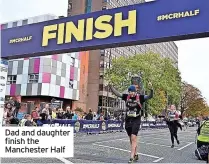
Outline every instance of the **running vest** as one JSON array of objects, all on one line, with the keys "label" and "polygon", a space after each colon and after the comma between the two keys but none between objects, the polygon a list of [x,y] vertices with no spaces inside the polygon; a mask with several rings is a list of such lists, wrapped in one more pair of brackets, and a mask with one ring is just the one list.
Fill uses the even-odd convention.
[{"label": "running vest", "polygon": [[168,120],[171,121],[177,120],[176,119],[176,111],[172,112],[174,111],[169,111],[168,114]]},{"label": "running vest", "polygon": [[197,139],[198,141],[205,142],[209,143],[209,121],[205,121],[202,126],[200,130],[200,133]]},{"label": "running vest", "polygon": [[138,93],[135,97],[135,101],[133,98],[132,100],[130,95],[128,95],[126,103],[126,107],[127,109],[126,113],[127,117],[136,117],[140,116],[141,113],[140,112],[142,108],[142,106],[140,102],[140,96]]}]

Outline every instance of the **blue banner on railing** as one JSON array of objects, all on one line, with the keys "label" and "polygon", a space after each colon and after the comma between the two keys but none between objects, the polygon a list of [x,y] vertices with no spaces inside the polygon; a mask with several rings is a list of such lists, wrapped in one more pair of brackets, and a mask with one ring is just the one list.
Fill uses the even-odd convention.
[{"label": "blue banner on railing", "polygon": [[[111,120],[103,121],[84,120],[61,120],[57,119],[55,120],[48,120],[41,123],[42,122],[39,122],[39,126],[70,126],[74,127],[74,132],[77,133],[98,133],[106,131],[119,131],[124,130],[125,126],[124,122],[120,121]],[[157,123],[155,122],[151,122],[145,121],[147,122],[142,122],[141,127],[142,129],[153,128],[163,128],[167,127],[166,123],[164,122]]]},{"label": "blue banner on railing", "polygon": [[48,120],[44,122],[39,124],[41,126],[70,126],[74,127],[74,131],[76,132],[93,133],[97,132],[96,133],[103,131],[109,131],[122,130],[124,129],[123,122],[121,121],[115,121],[111,120],[105,121],[97,121],[81,120],[75,121],[77,120]]}]

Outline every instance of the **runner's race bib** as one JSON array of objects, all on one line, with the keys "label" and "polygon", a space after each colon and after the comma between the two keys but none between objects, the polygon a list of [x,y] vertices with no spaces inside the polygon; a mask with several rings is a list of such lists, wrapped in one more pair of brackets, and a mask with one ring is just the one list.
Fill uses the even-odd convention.
[{"label": "runner's race bib", "polygon": [[127,114],[128,117],[137,117],[137,115],[135,111],[128,111]]}]

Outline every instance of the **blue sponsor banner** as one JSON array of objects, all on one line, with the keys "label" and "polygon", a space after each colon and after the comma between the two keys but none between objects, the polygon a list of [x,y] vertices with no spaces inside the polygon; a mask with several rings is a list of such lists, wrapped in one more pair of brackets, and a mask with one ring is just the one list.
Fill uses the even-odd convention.
[{"label": "blue sponsor banner", "polygon": [[[120,131],[124,130],[125,126],[124,127],[124,122],[120,121],[111,120],[105,121],[101,121],[83,120],[61,120],[57,119],[55,120],[47,120],[41,123],[39,120],[38,125],[41,126],[69,126],[74,127],[74,132],[77,133],[98,133],[106,131]],[[141,123],[141,127],[142,129],[153,128],[163,128],[167,127],[166,123],[164,122],[157,122],[159,123],[153,122],[143,122]]]},{"label": "blue sponsor banner", "polygon": [[100,121],[93,121],[83,120],[78,121],[80,122],[80,128],[79,132],[92,133],[96,133],[102,131],[102,122]]},{"label": "blue sponsor banner", "polygon": [[122,121],[117,121],[110,120],[106,121],[107,130],[114,131],[121,130],[125,127],[122,126],[124,125]]},{"label": "blue sponsor banner", "polygon": [[149,128],[156,128],[156,126],[155,122],[149,122]]},{"label": "blue sponsor banner", "polygon": [[164,122],[156,123],[155,126],[157,128],[166,128],[167,126],[166,122],[162,121]]},{"label": "blue sponsor banner", "polygon": [[6,58],[45,55],[57,53],[71,52],[105,48],[119,46],[142,44],[157,42],[204,37],[209,36],[209,12],[208,8],[209,4],[209,0],[203,0],[199,1],[195,0],[157,0],[152,2],[128,6],[107,10],[100,11],[76,16],[62,18],[54,20],[2,30],[1,46],[2,48],[2,57]]},{"label": "blue sponsor banner", "polygon": [[144,129],[145,127],[145,129],[150,127],[150,123],[149,122],[145,122],[145,121],[141,123],[141,128]]},{"label": "blue sponsor banner", "polygon": [[58,119],[54,120],[48,120],[42,123],[39,121],[38,125],[41,126],[70,126],[74,127],[74,131],[75,133],[79,132],[84,133],[99,133],[99,132],[111,130],[111,131],[118,130],[123,130],[123,122],[121,121],[114,121],[110,120],[106,121],[99,121],[81,120],[61,120]]}]

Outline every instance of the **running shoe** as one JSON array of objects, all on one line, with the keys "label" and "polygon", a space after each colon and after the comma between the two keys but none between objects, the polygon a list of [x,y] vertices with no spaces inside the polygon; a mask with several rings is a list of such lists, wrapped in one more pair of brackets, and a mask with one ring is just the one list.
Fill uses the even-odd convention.
[{"label": "running shoe", "polygon": [[177,142],[178,146],[180,143],[178,139]]},{"label": "running shoe", "polygon": [[131,157],[128,163],[134,163],[134,159],[132,158]]},{"label": "running shoe", "polygon": [[171,148],[174,148],[174,145],[172,145]]},{"label": "running shoe", "polygon": [[139,155],[137,153],[134,157],[134,161],[138,161],[139,157]]}]

